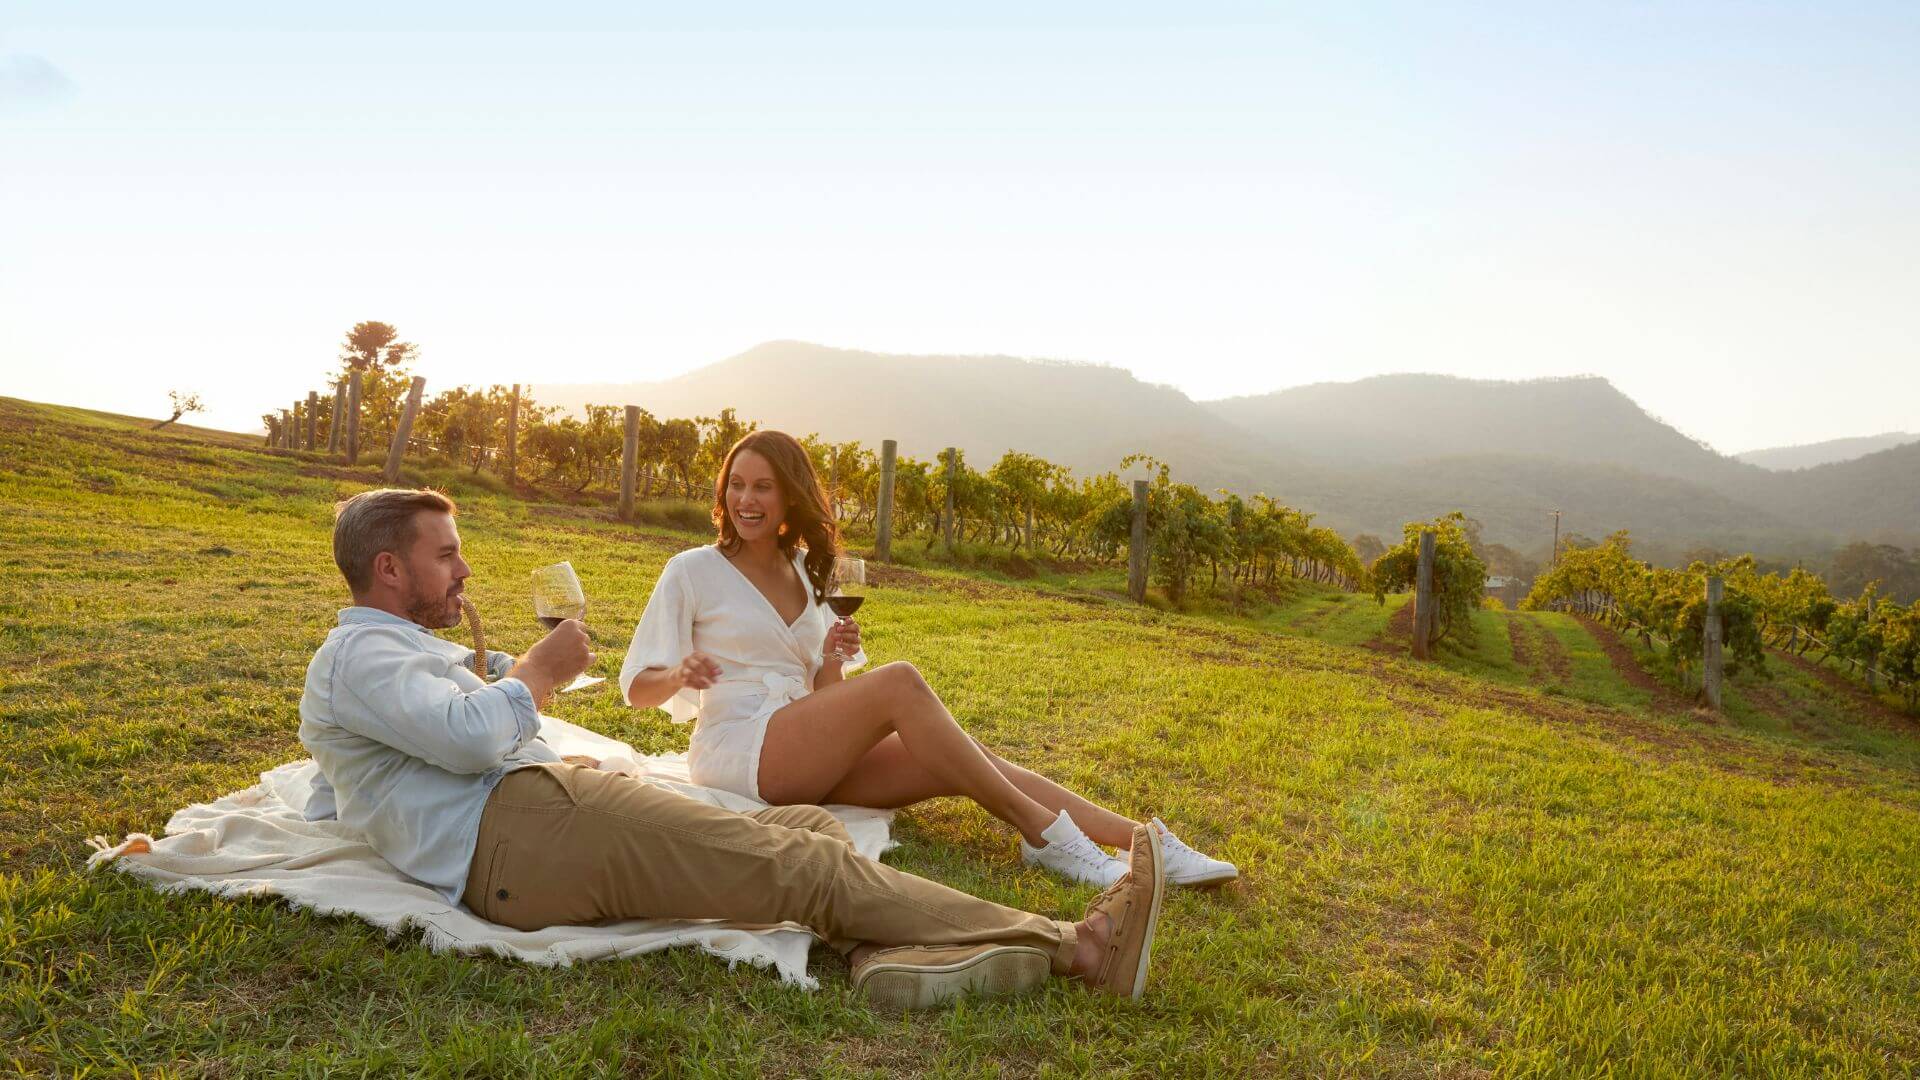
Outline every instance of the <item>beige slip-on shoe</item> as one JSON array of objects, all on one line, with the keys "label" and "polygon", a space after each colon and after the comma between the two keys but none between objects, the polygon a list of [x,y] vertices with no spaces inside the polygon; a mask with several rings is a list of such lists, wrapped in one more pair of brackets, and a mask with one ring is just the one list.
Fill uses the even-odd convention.
[{"label": "beige slip-on shoe", "polygon": [[1037,947],[991,944],[943,946],[903,946],[876,951],[852,971],[852,989],[864,993],[873,1004],[905,1010],[935,1007],[967,993],[996,996],[1028,990],[1044,984],[1051,975],[1051,956]]},{"label": "beige slip-on shoe", "polygon": [[1164,853],[1158,831],[1150,826],[1139,826],[1133,831],[1129,873],[1089,904],[1088,917],[1103,911],[1110,920],[1109,938],[1099,969],[1090,983],[1095,990],[1136,999],[1142,997],[1147,977],[1153,940],[1165,887]]}]

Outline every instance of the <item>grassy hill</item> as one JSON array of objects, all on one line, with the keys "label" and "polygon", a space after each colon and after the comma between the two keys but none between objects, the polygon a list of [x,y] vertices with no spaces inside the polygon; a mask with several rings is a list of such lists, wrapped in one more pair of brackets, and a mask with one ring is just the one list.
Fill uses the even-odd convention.
[{"label": "grassy hill", "polygon": [[[1735,680],[1726,717],[1697,714],[1638,670],[1625,644],[1564,617],[1482,612],[1437,666],[1404,661],[1401,605],[1301,587],[1186,614],[1114,600],[1115,572],[1099,568],[907,565],[883,575],[862,615],[875,660],[912,659],[972,732],[1009,754],[1137,815],[1160,814],[1244,868],[1233,887],[1171,895],[1147,1000],[1115,1002],[1065,987],[920,1018],[875,1014],[847,992],[839,958],[815,951],[824,990],[809,995],[688,951],[558,970],[429,955],[416,941],[262,902],[161,895],[120,874],[83,875],[85,835],[159,830],[173,809],[251,784],[262,770],[298,757],[295,705],[306,660],[347,598],[328,557],[329,503],[376,482],[375,473],[227,437],[0,399],[0,732],[0,1063],[27,1074],[98,1072],[192,1075],[1031,1074],[1069,1075],[1910,1075],[1920,1063],[1920,740],[1912,726],[1797,668]],[[607,654],[617,654],[663,561],[700,535],[614,521],[599,507],[525,502],[457,475],[422,475],[460,498],[475,600],[507,649],[532,639],[525,576],[537,564],[569,558],[587,585]],[[1021,867],[1009,829],[950,800],[902,813],[895,864],[1005,902],[1072,917],[1092,894]],[[687,733],[605,695],[560,698],[550,711],[657,752],[684,748]]]}]

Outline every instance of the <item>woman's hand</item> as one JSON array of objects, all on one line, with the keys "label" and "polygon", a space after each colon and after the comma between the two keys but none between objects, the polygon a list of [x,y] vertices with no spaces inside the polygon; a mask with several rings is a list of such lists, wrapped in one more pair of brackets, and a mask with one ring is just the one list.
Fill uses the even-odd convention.
[{"label": "woman's hand", "polygon": [[561,760],[566,763],[585,766],[589,768],[598,769],[601,761],[588,755],[564,755]]},{"label": "woman's hand", "polygon": [[861,632],[858,623],[850,618],[842,618],[830,625],[823,643],[822,654],[823,660],[830,663],[843,662],[857,654],[861,648]]},{"label": "woman's hand", "polygon": [[721,673],[719,664],[702,652],[694,652],[688,654],[674,670],[674,677],[681,687],[688,689],[703,690],[712,686],[718,679]]}]

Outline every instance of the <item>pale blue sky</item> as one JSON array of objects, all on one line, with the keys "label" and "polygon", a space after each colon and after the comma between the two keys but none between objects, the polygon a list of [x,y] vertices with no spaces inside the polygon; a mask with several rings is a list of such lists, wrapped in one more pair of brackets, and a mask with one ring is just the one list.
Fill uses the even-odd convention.
[{"label": "pale blue sky", "polygon": [[553,382],[664,378],[775,337],[900,352],[994,352],[1108,362],[1206,398],[1407,369],[1499,378],[1598,372],[1681,428],[1728,450],[1920,426],[1920,5],[972,5],[932,19],[889,5],[726,5],[726,17],[663,6],[346,4],[262,13],[260,4],[0,3],[0,393],[152,414],[172,385],[201,390],[218,425],[242,427],[318,382],[348,324],[380,317],[421,344],[430,388],[475,381]]}]

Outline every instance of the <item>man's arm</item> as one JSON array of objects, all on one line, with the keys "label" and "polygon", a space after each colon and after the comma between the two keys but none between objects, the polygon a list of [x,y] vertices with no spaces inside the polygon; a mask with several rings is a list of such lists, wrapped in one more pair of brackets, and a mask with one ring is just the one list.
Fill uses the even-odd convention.
[{"label": "man's arm", "polygon": [[441,672],[445,661],[424,651],[405,636],[414,632],[369,628],[347,643],[334,678],[361,707],[336,710],[333,723],[454,773],[480,773],[496,767],[539,732],[539,718],[534,694],[526,683],[511,677],[470,692]]}]

